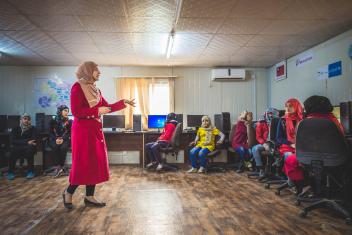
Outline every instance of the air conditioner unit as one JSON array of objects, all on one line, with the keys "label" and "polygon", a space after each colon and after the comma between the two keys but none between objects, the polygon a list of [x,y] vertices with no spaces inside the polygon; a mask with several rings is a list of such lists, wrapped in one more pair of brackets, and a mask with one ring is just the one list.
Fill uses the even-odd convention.
[{"label": "air conditioner unit", "polygon": [[212,69],[212,73],[211,77],[212,81],[241,81],[245,80],[245,76],[246,72],[245,69],[226,68],[218,68],[216,69]]}]

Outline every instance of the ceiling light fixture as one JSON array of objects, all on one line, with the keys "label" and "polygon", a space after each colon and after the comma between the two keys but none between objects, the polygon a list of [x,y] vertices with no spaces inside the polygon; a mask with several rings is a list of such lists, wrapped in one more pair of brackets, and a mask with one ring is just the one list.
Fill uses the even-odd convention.
[{"label": "ceiling light fixture", "polygon": [[169,59],[171,55],[175,39],[175,29],[179,19],[181,11],[182,5],[183,0],[177,0],[176,3],[176,9],[173,24],[172,29],[169,35],[168,40],[166,54],[166,58]]},{"label": "ceiling light fixture", "polygon": [[172,30],[169,36],[168,41],[166,54],[166,58],[169,59],[171,55],[172,50],[174,42],[175,32]]}]

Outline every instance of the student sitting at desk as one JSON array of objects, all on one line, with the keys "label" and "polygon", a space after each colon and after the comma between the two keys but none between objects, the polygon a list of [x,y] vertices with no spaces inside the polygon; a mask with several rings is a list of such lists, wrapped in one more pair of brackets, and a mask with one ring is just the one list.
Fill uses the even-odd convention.
[{"label": "student sitting at desk", "polygon": [[15,177],[15,168],[17,160],[21,157],[23,157],[27,159],[28,166],[28,170],[26,176],[27,179],[31,179],[35,176],[34,171],[34,155],[36,152],[36,131],[35,127],[31,125],[31,119],[29,114],[25,113],[22,117],[19,126],[12,129],[10,136],[11,144],[11,152],[9,162],[9,169],[7,177],[8,180],[13,180]]},{"label": "student sitting at desk", "polygon": [[64,167],[68,150],[71,144],[71,132],[72,120],[68,120],[69,108],[65,105],[60,105],[57,109],[57,115],[51,123],[50,134],[50,144],[53,149],[53,151],[56,168],[55,172],[54,177],[59,177],[65,173]]},{"label": "student sitting at desk", "polygon": [[[202,126],[198,130],[196,138],[191,144],[191,146],[197,145],[191,149],[190,153],[190,157],[192,168],[187,173],[204,173],[206,166],[206,156],[209,152],[214,151],[215,147],[215,138],[218,134],[220,137],[219,141],[216,143],[221,144],[226,136],[219,130],[216,127],[212,126],[210,118],[207,116],[202,116]],[[200,160],[200,167],[198,171],[197,167],[197,158],[196,160],[197,153]]]},{"label": "student sitting at desk", "polygon": [[149,163],[146,168],[151,168],[156,165],[158,165],[156,169],[157,170],[161,170],[163,169],[163,165],[161,157],[159,150],[160,146],[162,148],[167,148],[171,140],[173,134],[178,123],[176,120],[176,114],[174,113],[169,113],[167,116],[166,122],[163,130],[160,136],[157,140],[156,142],[147,143],[145,146],[146,155]]},{"label": "student sitting at desk", "polygon": [[[344,133],[342,125],[332,113],[333,108],[328,98],[323,96],[317,96],[315,95],[310,97],[304,101],[304,107],[307,120],[308,119],[315,118],[324,119],[328,119],[335,123],[339,130]],[[289,180],[289,182],[298,182],[303,180],[303,172],[296,157],[296,154],[291,154],[285,158],[284,169],[283,169]]]}]

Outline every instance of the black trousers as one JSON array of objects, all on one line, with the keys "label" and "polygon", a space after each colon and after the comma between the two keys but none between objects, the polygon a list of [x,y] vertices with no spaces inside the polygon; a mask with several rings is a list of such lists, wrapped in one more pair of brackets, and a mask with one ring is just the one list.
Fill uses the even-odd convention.
[{"label": "black trousers", "polygon": [[70,146],[70,141],[65,141],[60,145],[56,144],[55,142],[51,143],[53,155],[54,155],[54,161],[55,165],[60,165],[62,168],[65,164],[66,158],[68,150]]},{"label": "black trousers", "polygon": [[28,165],[28,169],[29,171],[33,171],[34,167],[34,155],[36,152],[36,146],[30,145],[26,145],[24,146],[16,146],[12,147],[9,162],[9,172],[14,172],[17,160],[21,158],[23,158],[27,159]]},{"label": "black trousers", "polygon": [[[96,185],[86,185],[86,196],[94,196],[95,186]],[[75,191],[78,187],[80,185],[69,185],[68,189],[67,187],[67,192],[73,195]]]}]

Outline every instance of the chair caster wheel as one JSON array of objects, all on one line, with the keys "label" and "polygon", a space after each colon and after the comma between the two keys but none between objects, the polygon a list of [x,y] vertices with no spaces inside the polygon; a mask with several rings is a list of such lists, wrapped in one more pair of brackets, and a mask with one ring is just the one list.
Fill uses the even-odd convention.
[{"label": "chair caster wheel", "polygon": [[299,215],[301,218],[305,218],[307,216],[307,212],[304,210],[302,210],[299,214]]},{"label": "chair caster wheel", "polygon": [[348,225],[352,225],[352,218],[346,218],[345,221],[346,224]]},{"label": "chair caster wheel", "polygon": [[267,190],[268,188],[269,190],[270,186],[269,184],[265,184],[264,186]]},{"label": "chair caster wheel", "polygon": [[293,203],[297,206],[300,206],[301,202],[297,200]]},{"label": "chair caster wheel", "polygon": [[275,193],[275,194],[279,196],[281,193],[278,189]]}]

